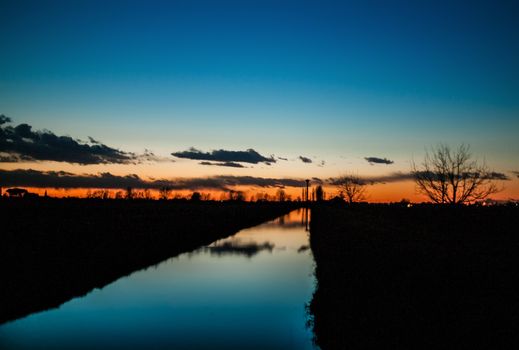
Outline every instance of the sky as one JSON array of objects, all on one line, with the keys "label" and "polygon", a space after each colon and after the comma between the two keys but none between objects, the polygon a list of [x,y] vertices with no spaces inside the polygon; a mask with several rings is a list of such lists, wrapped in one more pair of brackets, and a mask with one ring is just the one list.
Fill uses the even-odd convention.
[{"label": "sky", "polygon": [[[3,127],[27,124],[35,134],[49,133],[81,141],[70,151],[68,139],[52,149],[53,155],[25,146],[14,160],[3,143],[0,171],[4,179],[24,175],[23,186],[42,184],[33,177],[61,171],[77,175],[128,177],[131,173],[146,181],[182,179],[185,191],[204,180],[218,180],[227,186],[250,188],[253,178],[273,180],[249,191],[273,191],[285,181],[317,178],[324,180],[352,172],[362,177],[391,180],[378,182],[368,190],[371,201],[390,201],[404,198],[421,199],[408,175],[412,161],[422,161],[425,149],[444,143],[455,147],[462,143],[469,144],[475,158],[485,160],[489,167],[506,176],[499,198],[519,198],[519,24],[519,3],[513,1],[212,1],[0,1],[0,113],[11,119]],[[243,155],[253,157],[244,162],[232,161]],[[222,149],[223,158],[211,154]],[[185,158],[197,152],[196,159]]]}]

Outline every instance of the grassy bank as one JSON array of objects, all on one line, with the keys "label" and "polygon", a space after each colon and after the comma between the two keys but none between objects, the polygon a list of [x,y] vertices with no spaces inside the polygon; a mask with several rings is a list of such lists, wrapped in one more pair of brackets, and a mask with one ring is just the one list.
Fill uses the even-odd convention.
[{"label": "grassy bank", "polygon": [[101,287],[136,270],[155,264],[165,259],[196,248],[232,234],[243,228],[253,226],[286,213],[293,209],[295,205],[274,203],[239,203],[151,201],[139,201],[51,199],[41,200],[0,200],[1,233],[0,238],[0,323],[24,316],[30,313],[58,306],[73,297],[83,295],[96,287]]},{"label": "grassy bank", "polygon": [[314,329],[318,343],[323,349],[396,348],[516,348],[519,344],[519,294],[515,288],[519,283],[519,211],[517,207],[456,207],[416,206],[411,208],[395,206],[370,205],[353,207],[318,206],[312,210],[311,231],[311,247],[315,258],[318,286],[310,306],[314,319]]}]

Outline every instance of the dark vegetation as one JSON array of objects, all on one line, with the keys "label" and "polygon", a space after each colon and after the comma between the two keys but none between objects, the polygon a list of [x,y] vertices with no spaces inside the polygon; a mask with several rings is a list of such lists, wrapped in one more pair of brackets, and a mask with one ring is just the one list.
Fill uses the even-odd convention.
[{"label": "dark vegetation", "polygon": [[518,206],[469,206],[421,205],[410,207],[402,205],[359,205],[344,206],[321,205],[313,207],[311,225],[311,247],[316,263],[317,288],[310,306],[316,340],[322,349],[476,348],[517,348],[519,344],[519,298],[517,288],[519,284],[519,211]]},{"label": "dark vegetation", "polygon": [[18,199],[0,199],[1,232],[0,237],[0,270],[2,282],[0,286],[0,323],[27,315],[34,312],[58,306],[73,297],[84,295],[94,288],[100,288],[113,281],[134,271],[160,262],[165,259],[197,248],[234,233],[243,228],[256,225],[284,214],[295,208],[297,204],[285,203],[190,202],[186,201],[116,200],[47,199],[30,200]]}]

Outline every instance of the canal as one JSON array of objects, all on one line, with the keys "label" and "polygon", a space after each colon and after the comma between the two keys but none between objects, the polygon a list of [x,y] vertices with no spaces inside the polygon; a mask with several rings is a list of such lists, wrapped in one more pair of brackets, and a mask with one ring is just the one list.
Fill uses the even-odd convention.
[{"label": "canal", "polygon": [[232,236],[192,252],[180,255],[122,278],[101,289],[97,289],[85,296],[71,300],[58,308],[34,314],[0,326],[0,349],[120,349],[139,348],[164,349],[313,349],[312,330],[307,326],[308,316],[305,306],[311,299],[315,284],[313,272],[314,263],[309,244],[305,211],[300,209],[277,219],[252,228],[245,229]]}]

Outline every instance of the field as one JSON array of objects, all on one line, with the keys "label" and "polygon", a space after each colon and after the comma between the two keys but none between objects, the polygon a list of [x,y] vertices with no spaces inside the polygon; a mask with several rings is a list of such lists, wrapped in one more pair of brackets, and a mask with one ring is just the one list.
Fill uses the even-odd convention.
[{"label": "field", "polygon": [[519,298],[517,288],[519,284],[519,207],[444,207],[428,205],[410,207],[378,205],[343,206],[339,207],[323,205],[313,207],[311,225],[311,248],[315,257],[318,286],[310,306],[316,340],[322,349],[399,348],[517,348],[519,344]]},{"label": "field", "polygon": [[286,213],[295,208],[294,204],[272,203],[236,203],[172,201],[47,199],[29,200],[0,200],[1,233],[0,238],[0,272],[2,282],[0,288],[0,323],[15,319],[34,312],[56,307],[74,297],[84,295],[94,288],[99,288],[134,271],[157,263],[165,259],[196,248],[232,234],[243,228],[253,226]]}]

